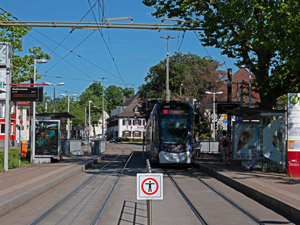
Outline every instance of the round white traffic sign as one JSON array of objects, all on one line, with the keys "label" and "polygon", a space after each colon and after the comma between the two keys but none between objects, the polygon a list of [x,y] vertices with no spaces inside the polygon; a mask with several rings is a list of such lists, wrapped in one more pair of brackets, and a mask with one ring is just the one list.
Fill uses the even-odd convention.
[{"label": "round white traffic sign", "polygon": [[163,174],[159,173],[138,173],[137,176],[137,199],[140,200],[147,200],[151,199],[162,200],[163,198]]}]

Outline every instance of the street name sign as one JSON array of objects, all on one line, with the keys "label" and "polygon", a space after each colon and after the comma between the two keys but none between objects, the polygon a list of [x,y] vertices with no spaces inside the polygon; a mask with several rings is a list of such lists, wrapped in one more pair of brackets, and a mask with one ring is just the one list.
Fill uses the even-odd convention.
[{"label": "street name sign", "polygon": [[163,174],[161,173],[138,173],[137,176],[137,200],[163,200]]}]

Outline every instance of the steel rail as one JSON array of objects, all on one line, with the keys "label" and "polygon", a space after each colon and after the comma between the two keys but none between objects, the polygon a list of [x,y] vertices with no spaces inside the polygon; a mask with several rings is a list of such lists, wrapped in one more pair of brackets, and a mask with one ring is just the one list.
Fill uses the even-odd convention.
[{"label": "steel rail", "polygon": [[198,26],[189,26],[177,24],[157,24],[135,23],[122,23],[100,22],[99,23],[93,22],[65,22],[43,21],[0,21],[0,27],[24,27],[22,26],[29,27],[54,27],[61,28],[84,29],[98,29],[103,28],[126,29],[139,29],[162,30],[176,30],[174,31],[183,30],[205,30]]},{"label": "steel rail", "polygon": [[127,166],[127,165],[131,159],[134,153],[133,151],[132,151],[126,162],[113,186],[105,200],[104,204],[101,207],[91,223],[91,225],[96,225],[101,216],[102,215],[105,208],[109,200],[117,185]]},{"label": "steel rail", "polygon": [[123,152],[121,153],[108,162],[102,167],[94,174],[90,177],[84,181],[72,191],[63,198],[48,210],[44,213],[38,218],[31,223],[31,225],[35,225],[42,221],[42,220],[55,210],[67,200],[80,190],[96,177],[99,173],[111,163],[123,153]]},{"label": "steel rail", "polygon": [[197,179],[203,184],[214,192],[229,203],[237,209],[241,211],[241,212],[247,216],[255,222],[260,225],[264,225],[264,223],[263,223],[257,218],[246,210],[241,207],[236,203],[220,192],[218,191],[210,185],[208,184],[200,178],[193,175],[196,179]]},{"label": "steel rail", "polygon": [[198,211],[191,202],[188,198],[184,193],[182,190],[172,177],[167,171],[168,170],[164,169],[165,173],[167,174],[174,185],[180,194],[186,202],[193,212],[199,221],[202,225],[206,225],[208,224]]}]

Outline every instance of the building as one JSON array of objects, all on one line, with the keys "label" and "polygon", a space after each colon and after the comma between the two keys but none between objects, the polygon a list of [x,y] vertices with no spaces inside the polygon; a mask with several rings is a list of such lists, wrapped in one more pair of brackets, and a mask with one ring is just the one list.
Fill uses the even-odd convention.
[{"label": "building", "polygon": [[[16,144],[17,138],[17,131],[16,127],[17,123],[17,118],[16,114],[17,108],[17,104],[13,104],[10,111],[10,125],[11,123],[10,130],[10,136],[11,144],[14,145]],[[5,101],[0,101],[0,147],[3,146],[4,146],[5,134]]]},{"label": "building", "polygon": [[118,106],[115,110],[112,111],[112,115],[107,120],[107,136],[109,140],[113,137],[123,137],[135,139],[142,139],[144,135],[146,123],[146,119],[139,113],[138,109],[140,106],[138,99],[138,94],[128,99],[122,106]]},{"label": "building", "polygon": [[[211,109],[205,111],[208,115],[215,119],[215,123],[212,122],[214,121],[212,118],[211,131],[215,125],[216,132],[218,129],[227,130],[228,126],[228,118],[225,112],[220,113],[218,110],[219,106],[223,104],[228,105],[236,105],[236,107],[250,107],[249,100],[249,80],[250,76],[252,85],[255,81],[255,77],[250,74],[246,69],[240,69],[232,76],[231,87],[231,100],[228,91],[229,82],[225,77],[224,83],[221,87],[217,88],[214,92],[223,92],[220,94],[215,94],[215,105],[213,102],[213,95],[209,94],[205,95],[203,99],[202,106],[205,106]],[[253,84],[251,90],[251,108],[255,108],[258,107],[258,103],[260,102],[260,98],[259,94],[255,92]],[[238,121],[242,118],[233,116],[235,117],[231,117],[231,121]],[[212,111],[213,104],[216,108],[216,115],[213,115]]]}]

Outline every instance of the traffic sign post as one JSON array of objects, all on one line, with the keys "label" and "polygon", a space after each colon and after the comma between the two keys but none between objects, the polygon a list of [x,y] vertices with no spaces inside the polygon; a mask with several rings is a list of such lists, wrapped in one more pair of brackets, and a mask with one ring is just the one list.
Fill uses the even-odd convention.
[{"label": "traffic sign post", "polygon": [[151,173],[150,163],[148,159],[147,160],[147,172],[150,172],[148,173],[138,173],[137,176],[137,200],[146,200],[147,204],[147,217],[148,221],[147,223],[148,225],[152,225],[152,200],[163,200],[163,174],[161,173]]}]

